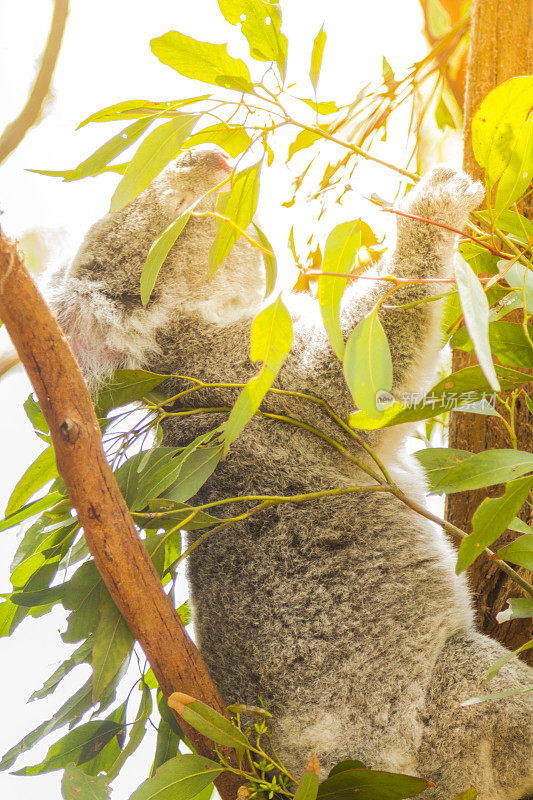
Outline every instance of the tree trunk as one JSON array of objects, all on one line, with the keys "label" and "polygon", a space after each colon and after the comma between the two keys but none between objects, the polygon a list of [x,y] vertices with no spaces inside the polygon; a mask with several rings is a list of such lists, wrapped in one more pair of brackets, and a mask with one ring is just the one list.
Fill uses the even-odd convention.
[{"label": "tree trunk", "polygon": [[[471,123],[473,115],[488,92],[511,77],[532,73],[533,0],[476,0],[473,11],[465,110],[464,168],[471,175],[481,177],[481,171],[473,156],[471,137]],[[521,593],[496,566],[478,559],[469,570],[470,584],[474,593],[479,627],[513,650],[533,636],[533,620],[517,620],[499,625],[495,614],[507,607],[507,598]],[[494,417],[453,412],[450,419],[449,442],[450,447],[479,452],[487,449],[511,447],[504,425],[498,423]],[[484,497],[501,493],[502,487],[454,494],[447,497],[446,516],[449,521],[466,531],[470,531],[472,515]],[[516,426],[519,450],[533,452],[533,421],[523,396],[516,403]],[[453,370],[458,370],[473,363],[471,355],[456,350],[453,355]],[[517,533],[506,531],[494,546],[494,550],[517,537]],[[520,515],[527,523],[533,522],[533,514],[527,510]],[[533,649],[527,655],[533,664]]]}]

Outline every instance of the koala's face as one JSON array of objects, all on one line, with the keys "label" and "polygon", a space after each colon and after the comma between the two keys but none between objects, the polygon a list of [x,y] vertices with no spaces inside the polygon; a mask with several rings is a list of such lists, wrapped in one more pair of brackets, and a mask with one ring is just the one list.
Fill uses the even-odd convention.
[{"label": "koala's face", "polygon": [[[215,145],[203,145],[184,152],[171,164],[164,171],[161,175],[161,190],[160,198],[174,215],[178,215],[229,176],[233,168],[233,161],[223,149]],[[215,205],[218,192],[213,192],[200,201],[196,210],[213,210]]]}]

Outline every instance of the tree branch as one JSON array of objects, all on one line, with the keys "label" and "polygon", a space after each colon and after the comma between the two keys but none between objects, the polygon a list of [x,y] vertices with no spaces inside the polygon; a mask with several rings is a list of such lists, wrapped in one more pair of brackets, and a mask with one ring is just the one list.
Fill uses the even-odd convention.
[{"label": "tree branch", "polygon": [[[66,339],[33,282],[14,244],[7,240],[0,228],[0,315],[34,387],[52,436],[59,471],[63,478],[97,567],[113,599],[145,653],[165,696],[177,691],[189,693],[222,713],[225,704],[209,675],[201,657],[166,595],[143,543],[139,538],[130,514],[103,452],[99,427],[84,380]],[[225,771],[215,783],[223,800],[235,800],[240,782],[237,776]],[[212,743],[181,720],[180,724],[200,754],[213,758],[217,756]]]},{"label": "tree branch", "polygon": [[50,32],[38,73],[26,104],[19,116],[7,126],[0,138],[0,163],[2,163],[21,142],[30,128],[34,125],[38,118],[44,101],[49,91],[53,74],[61,46],[63,35],[68,14],[69,4],[68,0],[55,0],[54,10]]}]

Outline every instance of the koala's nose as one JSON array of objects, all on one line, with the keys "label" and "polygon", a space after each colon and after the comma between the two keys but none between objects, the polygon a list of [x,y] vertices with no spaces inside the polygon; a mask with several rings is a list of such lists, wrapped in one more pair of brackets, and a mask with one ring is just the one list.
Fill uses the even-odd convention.
[{"label": "koala's nose", "polygon": [[225,150],[220,149],[212,154],[215,156],[218,168],[221,169],[229,174],[234,166],[234,161]]}]

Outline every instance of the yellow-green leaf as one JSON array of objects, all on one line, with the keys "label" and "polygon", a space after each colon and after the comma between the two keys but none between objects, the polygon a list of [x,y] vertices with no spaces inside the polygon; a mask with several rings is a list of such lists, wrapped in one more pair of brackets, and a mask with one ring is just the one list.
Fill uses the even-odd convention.
[{"label": "yellow-green leaf", "polygon": [[357,324],[347,342],[344,356],[343,367],[346,381],[357,406],[369,416],[377,418],[381,417],[383,413],[378,404],[380,393],[389,393],[392,387],[393,375],[391,355],[386,335],[376,312],[374,312]]},{"label": "yellow-green leaf", "polygon": [[248,742],[241,730],[215,710],[202,702],[188,695],[178,692],[169,696],[168,705],[174,710],[190,725],[209,739],[218,744],[240,749],[248,747]]},{"label": "yellow-green leaf", "polygon": [[[533,476],[527,476],[507,483],[503,496],[492,498],[487,498],[478,506],[472,520],[472,533],[462,541],[458,553],[456,569],[458,575],[475,561],[477,557],[501,535],[520,510],[526,499],[533,484]],[[471,458],[465,464],[472,464]]]},{"label": "yellow-green leaf", "polygon": [[311,82],[316,92],[316,90],[321,68],[324,48],[327,36],[322,26],[314,41],[311,60],[310,75]]},{"label": "yellow-green leaf", "polygon": [[490,92],[481,104],[472,121],[472,144],[476,160],[486,171],[491,185],[501,176],[511,159],[516,141],[533,105],[533,76],[522,76],[513,78],[500,85]]},{"label": "yellow-green leaf", "polygon": [[[349,274],[355,263],[356,255],[361,246],[375,243],[376,239],[370,227],[360,219],[343,223],[334,228],[329,235],[326,243],[322,267],[322,272],[340,273],[345,275]],[[323,321],[334,351],[341,360],[344,353],[344,340],[341,330],[339,313],[342,296],[349,280],[342,277],[335,277],[328,275],[322,275],[318,282],[318,297]]]},{"label": "yellow-green leaf", "polygon": [[199,41],[175,31],[171,31],[151,41],[152,53],[165,64],[171,67],[186,77],[202,81],[222,87],[234,89],[244,92],[252,91],[252,84],[247,66],[242,60],[233,58],[228,55],[226,44],[215,44]]},{"label": "yellow-green leaf", "polygon": [[225,452],[257,410],[263,398],[273,383],[291,347],[293,334],[292,322],[280,294],[275,302],[259,313],[253,321],[251,331],[251,357],[253,361],[262,360],[263,364],[258,374],[251,379],[242,391],[233,407],[225,427]]},{"label": "yellow-green leaf", "polygon": [[533,117],[529,117],[519,131],[514,145],[510,159],[498,183],[494,206],[497,211],[501,211],[507,208],[517,201],[530,185],[533,175]]},{"label": "yellow-green leaf", "polygon": [[92,653],[93,680],[93,701],[100,700],[106,689],[117,673],[125,659],[129,657],[134,641],[133,636],[126,623],[112,599],[107,590],[103,588],[101,598],[99,612],[99,620],[95,635]]},{"label": "yellow-green leaf", "polygon": [[288,160],[290,160],[296,152],[309,147],[322,138],[320,134],[314,131],[302,130],[296,137],[294,141],[290,144],[288,152]]},{"label": "yellow-green leaf", "polygon": [[117,211],[136,197],[139,193],[143,191],[167,164],[178,155],[182,144],[189,135],[197,119],[195,115],[181,114],[170,121],[160,126],[155,130],[144,140],[129,164],[111,200],[111,211]]},{"label": "yellow-green leaf", "polygon": [[279,67],[280,73],[284,78],[287,58],[287,39],[281,31],[281,13],[279,4],[270,0],[218,0],[219,7],[226,20],[234,25],[240,25],[242,33],[248,41],[251,55],[254,59],[261,61],[275,61]]},{"label": "yellow-green leaf", "polygon": [[15,487],[10,497],[6,510],[6,516],[10,515],[22,508],[28,499],[34,495],[44,484],[58,476],[54,448],[50,445],[42,452],[26,471]]},{"label": "yellow-green leaf", "polygon": [[217,144],[221,147],[232,157],[236,157],[245,152],[249,147],[251,143],[251,139],[243,126],[239,125],[231,125],[224,123],[220,123],[206,127],[192,135],[184,144],[184,149],[188,149],[198,144],[211,143]]},{"label": "yellow-green leaf", "polygon": [[235,175],[230,192],[221,192],[217,201],[217,213],[233,221],[237,228],[224,220],[217,219],[217,235],[211,247],[209,255],[209,273],[211,277],[215,274],[216,270],[223,262],[241,235],[240,230],[244,231],[251,223],[257,207],[259,187],[260,162]]},{"label": "yellow-green leaf", "polygon": [[223,771],[223,767],[211,760],[198,755],[190,754],[180,755],[170,759],[157,769],[155,776],[146,780],[131,796],[128,800],[192,800]]}]

